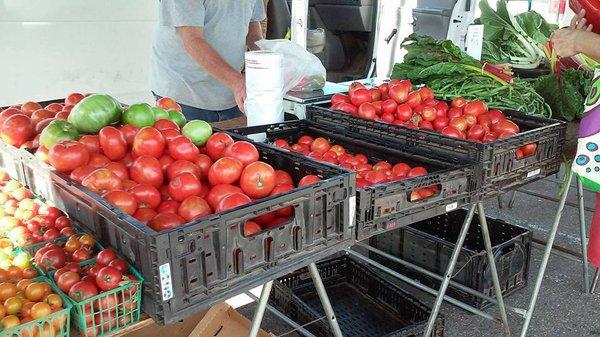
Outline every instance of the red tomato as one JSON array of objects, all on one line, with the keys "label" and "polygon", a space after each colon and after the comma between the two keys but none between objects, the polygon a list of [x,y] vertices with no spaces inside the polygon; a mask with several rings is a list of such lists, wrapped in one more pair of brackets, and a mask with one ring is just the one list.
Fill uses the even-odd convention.
[{"label": "red tomato", "polygon": [[492,128],[493,131],[499,134],[503,133],[510,133],[515,134],[520,132],[519,126],[513,122],[507,119],[505,119],[493,125]]},{"label": "red tomato", "polygon": [[108,266],[116,269],[120,272],[122,273],[126,273],[128,271],[128,267],[127,262],[124,261],[124,260],[117,258],[109,262]]},{"label": "red tomato", "polygon": [[462,110],[461,110],[457,108],[450,108],[447,114],[447,118],[448,118],[451,120],[455,118],[460,117],[463,115]]},{"label": "red tomato", "polygon": [[181,135],[180,131],[175,129],[165,129],[160,131],[161,134],[165,140],[165,141],[167,144],[172,140],[177,137]]},{"label": "red tomato", "polygon": [[332,151],[338,156],[343,154],[347,152],[346,151],[341,145],[332,145],[329,150],[330,151]]},{"label": "red tomato", "polygon": [[171,129],[180,130],[179,126],[174,122],[170,120],[166,119],[160,119],[155,122],[155,123],[153,127],[160,131],[168,129]]},{"label": "red tomato", "polygon": [[369,102],[370,104],[371,100],[371,94],[368,89],[364,88],[359,88],[349,94],[351,103],[355,106],[359,106],[364,103]]},{"label": "red tomato", "polygon": [[478,141],[482,141],[485,134],[485,130],[483,126],[479,125],[473,125],[468,131],[466,135],[468,140],[469,139]]},{"label": "red tomato", "polygon": [[179,215],[189,222],[195,219],[203,217],[212,213],[212,211],[209,205],[206,200],[200,197],[196,196],[191,196],[182,201],[182,202],[178,209],[178,215]]},{"label": "red tomato", "polygon": [[64,173],[68,173],[79,167],[87,164],[90,157],[89,153],[86,147],[77,141],[72,141],[68,140],[56,144],[51,147],[48,153],[48,158],[50,163],[56,170]]},{"label": "red tomato", "polygon": [[406,100],[406,104],[407,104],[412,108],[414,108],[420,105],[421,105],[422,101],[421,97],[417,91],[414,91],[409,93],[407,98]]},{"label": "red tomato", "polygon": [[248,142],[244,141],[237,141],[228,146],[223,153],[223,157],[229,157],[234,158],[240,161],[244,167],[251,163],[258,161],[259,157],[259,153],[255,146]]},{"label": "red tomato", "polygon": [[156,211],[150,208],[138,208],[138,210],[134,213],[133,217],[139,221],[145,224],[147,224],[157,213]]},{"label": "red tomato", "polygon": [[124,191],[128,191],[132,188],[138,185],[140,185],[139,184],[132,180],[128,179],[122,181],[123,189]]},{"label": "red tomato", "polygon": [[161,133],[156,129],[152,127],[144,127],[138,131],[134,139],[132,147],[132,154],[134,158],[142,156],[150,156],[156,158],[160,158],[164,152],[165,146],[165,140]]},{"label": "red tomato", "polygon": [[294,185],[293,180],[290,174],[284,171],[280,170],[276,170],[274,171],[275,177],[275,184],[276,186],[289,184]]},{"label": "red tomato", "polygon": [[48,105],[43,109],[45,109],[54,113],[60,112],[63,108],[63,105],[59,103],[52,103]]},{"label": "red tomato", "polygon": [[386,113],[395,114],[396,112],[396,108],[398,107],[398,103],[392,99],[387,99],[381,103],[381,113],[382,111],[385,115]]},{"label": "red tomato", "polygon": [[487,113],[491,121],[492,125],[494,125],[500,123],[501,121],[506,119],[503,113],[499,110],[491,110]]},{"label": "red tomato", "polygon": [[299,181],[298,186],[299,187],[305,186],[308,185],[319,182],[321,180],[318,176],[314,175],[306,175]]},{"label": "red tomato", "polygon": [[373,102],[380,101],[382,96],[381,93],[378,88],[371,88],[369,89],[368,89],[371,95],[371,102]]},{"label": "red tomato", "polygon": [[434,93],[430,88],[426,87],[423,87],[417,90],[420,96],[422,101],[433,100],[434,98]]},{"label": "red tomato", "polygon": [[171,164],[175,161],[172,157],[167,154],[165,154],[159,158],[159,162],[161,166],[163,172],[165,175],[170,164]]},{"label": "red tomato", "polygon": [[19,147],[34,137],[34,125],[29,117],[25,115],[21,114],[14,114],[6,119],[0,127],[0,135],[2,140],[7,143],[16,147]]},{"label": "red tomato", "polygon": [[45,119],[52,118],[54,117],[56,113],[48,110],[46,109],[39,109],[35,111],[34,111],[31,116],[31,122],[35,125],[39,123],[41,121]]},{"label": "red tomato", "polygon": [[148,222],[148,226],[154,230],[158,232],[171,229],[179,226],[186,223],[185,219],[178,215],[174,213],[159,213],[152,219]]},{"label": "red tomato", "polygon": [[217,132],[212,135],[207,141],[205,145],[206,150],[209,157],[214,161],[221,158],[224,151],[229,145],[234,143],[233,139],[227,133]]},{"label": "red tomato", "polygon": [[425,168],[418,166],[416,167],[414,167],[408,172],[407,177],[410,178],[419,176],[423,176],[428,174],[428,172]]},{"label": "red tomato", "polygon": [[409,171],[410,171],[411,167],[405,163],[396,163],[392,168],[392,173],[397,177],[403,177],[407,175],[408,175]]},{"label": "red tomato", "polygon": [[107,164],[105,168],[106,168],[115,174],[119,179],[124,180],[128,180],[129,178],[129,172],[125,165],[119,162],[111,162]]},{"label": "red tomato", "polygon": [[107,248],[102,250],[97,254],[96,259],[96,263],[102,266],[106,266],[113,260],[117,258],[118,258],[116,252],[111,248]]},{"label": "red tomato", "polygon": [[364,84],[363,84],[359,82],[352,82],[349,87],[348,92],[350,96],[357,90],[359,89],[363,89],[365,88]]},{"label": "red tomato", "polygon": [[208,155],[204,154],[200,154],[195,163],[198,167],[200,170],[200,176],[197,178],[205,180],[208,178],[208,172],[213,163],[213,162]]},{"label": "red tomato", "polygon": [[79,93],[70,93],[65,99],[65,105],[68,106],[73,106],[80,102],[85,96],[83,94]]},{"label": "red tomato", "polygon": [[132,146],[135,136],[139,130],[136,126],[128,124],[127,124],[120,127],[120,130],[122,134],[125,138],[127,146],[130,147]]},{"label": "red tomato", "polygon": [[458,118],[451,119],[449,125],[453,127],[462,132],[465,132],[468,126],[467,119],[464,117],[456,117]]},{"label": "red tomato", "polygon": [[118,287],[123,275],[120,271],[115,268],[107,266],[99,270],[98,274],[96,277],[96,283],[99,289],[103,291],[106,291],[114,289]]},{"label": "red tomato", "polygon": [[377,115],[381,115],[382,113],[382,101],[375,101],[371,103],[375,109]]},{"label": "red tomato", "polygon": [[47,271],[54,269],[58,269],[64,266],[66,261],[66,256],[64,252],[61,247],[56,247],[47,251],[42,255],[39,263],[42,268]]},{"label": "red tomato", "polygon": [[460,138],[465,139],[466,137],[464,133],[452,126],[448,126],[441,130],[441,132],[442,134],[450,137],[456,138]]},{"label": "red tomato", "polygon": [[467,103],[466,99],[462,97],[458,97],[451,101],[451,107],[456,108],[463,109],[464,107]]},{"label": "red tomato", "polygon": [[109,162],[110,164],[110,159],[103,155],[99,153],[90,153],[90,158],[88,162],[88,165],[93,167],[97,169],[98,168],[104,168]]},{"label": "red tomato", "polygon": [[343,102],[350,103],[350,99],[348,95],[337,93],[339,94],[334,94],[331,99],[331,104],[332,106],[337,104],[338,103]]},{"label": "red tomato", "polygon": [[311,145],[314,140],[313,137],[312,137],[308,135],[304,135],[300,137],[297,142],[299,144],[303,144],[309,146]]},{"label": "red tomato", "polygon": [[379,84],[378,88],[381,93],[382,100],[384,101],[388,99],[389,97],[388,92],[389,94],[389,85],[388,83],[384,83],[380,85]]},{"label": "red tomato", "polygon": [[157,188],[161,186],[163,182],[164,178],[163,172],[160,163],[156,158],[149,156],[139,156],[133,163],[130,169],[130,176],[132,180],[140,184],[149,184]]},{"label": "red tomato", "polygon": [[92,297],[98,295],[98,290],[94,284],[90,282],[84,281],[79,281],[73,285],[70,289],[68,293],[69,297],[77,302],[80,302],[84,300]]},{"label": "red tomato", "polygon": [[125,137],[121,131],[115,127],[111,126],[105,126],[100,130],[99,135],[99,142],[103,152],[111,161],[116,161],[120,160],[124,157],[128,150],[127,142]]},{"label": "red tomato", "polygon": [[483,126],[490,127],[493,125],[492,121],[488,113],[484,113],[477,116],[477,123]]},{"label": "red tomato", "polygon": [[197,195],[200,193],[202,186],[201,182],[198,179],[193,173],[185,172],[178,175],[171,180],[168,185],[168,192],[172,199],[180,202],[188,197]]},{"label": "red tomato", "polygon": [[477,117],[476,117],[473,115],[466,114],[461,117],[464,118],[467,124],[467,128],[469,128],[474,125],[477,124]]},{"label": "red tomato", "polygon": [[82,144],[85,145],[88,150],[89,153],[101,153],[101,148],[98,135],[82,135],[78,141]]},{"label": "red tomato", "polygon": [[71,256],[71,260],[74,262],[82,262],[90,259],[91,257],[90,251],[86,248],[82,247],[73,252]]},{"label": "red tomato", "polygon": [[69,111],[67,111],[67,107],[65,107],[62,111],[58,112],[55,116],[56,119],[65,120],[67,120],[69,115]]},{"label": "red tomato", "polygon": [[116,191],[111,191],[105,194],[104,198],[109,202],[124,212],[130,215],[134,214],[138,207],[137,201],[133,194],[128,192],[119,190],[114,190]]},{"label": "red tomato", "polygon": [[252,200],[246,195],[242,193],[232,193],[222,198],[215,210],[215,213],[219,213],[241,206],[252,202]]},{"label": "red tomato", "polygon": [[59,289],[65,293],[68,293],[72,286],[80,281],[80,275],[77,273],[70,271],[66,270],[60,274],[57,278],[56,281],[59,288]]},{"label": "red tomato", "polygon": [[410,120],[413,114],[411,107],[407,104],[401,104],[397,106],[395,114],[397,119],[406,122]]},{"label": "red tomato", "polygon": [[446,117],[449,109],[449,107],[447,103],[443,101],[439,101],[435,106],[436,112],[436,117]]},{"label": "red tomato", "polygon": [[487,105],[483,102],[478,100],[473,100],[475,101],[468,102],[464,107],[463,111],[465,115],[473,115],[476,117],[488,111],[488,109]]},{"label": "red tomato", "polygon": [[121,190],[123,187],[122,182],[114,173],[109,170],[105,168],[101,168],[95,170],[82,180],[82,185],[90,190],[95,193],[102,195],[110,191],[117,190]]},{"label": "red tomato", "polygon": [[39,109],[42,109],[42,107],[39,103],[31,101],[28,101],[21,105],[20,110],[25,114],[29,116],[31,116],[33,112]]},{"label": "red tomato", "polygon": [[431,122],[433,122],[437,117],[436,109],[433,107],[429,106],[425,106],[421,112],[421,117],[422,115],[423,120]]},{"label": "red tomato", "polygon": [[328,140],[322,137],[319,137],[314,140],[310,146],[310,151],[314,151],[318,152],[322,154],[326,152],[330,149],[330,144]]},{"label": "red tomato", "polygon": [[192,174],[200,179],[201,175],[201,172],[199,167],[193,163],[189,161],[183,160],[177,160],[167,167],[167,178],[170,180],[174,179],[179,174],[187,172]]},{"label": "red tomato", "polygon": [[161,196],[159,191],[154,186],[147,184],[140,184],[133,187],[129,190],[133,195],[138,203],[138,208],[148,208],[155,209],[160,204],[161,200]]},{"label": "red tomato", "polygon": [[168,147],[169,155],[176,160],[181,160],[194,161],[199,157],[200,152],[197,146],[193,144],[191,140],[184,136],[178,136],[171,139],[168,143]]},{"label": "red tomato", "polygon": [[276,139],[273,143],[273,145],[280,148],[284,148],[286,149],[290,147],[290,146],[287,140],[283,139]]},{"label": "red tomato", "polygon": [[406,102],[409,96],[410,89],[408,89],[404,86],[400,85],[390,85],[388,92],[388,96],[398,104],[402,104],[402,103]]},{"label": "red tomato", "polygon": [[250,164],[244,169],[240,177],[240,186],[245,194],[251,198],[256,199],[262,198],[268,196],[275,186],[275,171],[269,164],[259,161]]},{"label": "red tomato", "polygon": [[176,201],[172,200],[166,200],[168,201],[164,201],[157,207],[156,211],[159,213],[177,213],[180,203]]},{"label": "red tomato", "polygon": [[237,181],[242,173],[243,165],[240,161],[234,158],[227,157],[223,157],[215,162],[210,168],[208,174],[208,179],[209,183],[213,186],[220,184],[231,184]]},{"label": "red tomato", "polygon": [[[285,185],[281,185],[275,186],[270,195],[272,196],[290,191],[290,190],[294,189],[294,185],[292,184],[283,184]],[[275,212],[277,216],[284,217],[288,217],[292,215],[294,208],[291,206],[290,206],[279,209]]]},{"label": "red tomato", "polygon": [[212,187],[212,188],[206,196],[206,200],[213,210],[214,210],[222,199],[226,196],[230,194],[237,193],[242,193],[242,191],[239,187],[231,185],[225,184],[220,184]]},{"label": "red tomato", "polygon": [[377,171],[382,170],[388,170],[392,169],[392,165],[389,163],[385,161],[380,161],[373,165],[373,170]]},{"label": "red tomato", "polygon": [[534,155],[537,149],[537,143],[530,143],[532,144],[527,144],[521,147],[520,149],[522,150],[524,157],[528,157]]},{"label": "red tomato", "polygon": [[358,109],[358,117],[368,120],[374,120],[377,115],[376,110],[372,103],[369,102],[365,102],[360,105]]},{"label": "red tomato", "polygon": [[449,119],[445,117],[437,117],[432,123],[434,130],[440,131],[446,127],[447,127],[449,123]]},{"label": "red tomato", "polygon": [[368,158],[363,154],[357,154],[354,158],[360,163],[364,163],[364,164],[368,163]]},{"label": "red tomato", "polygon": [[255,234],[261,231],[262,230],[260,226],[256,223],[248,220],[244,224],[244,236],[250,236]]},{"label": "red tomato", "polygon": [[342,102],[332,107],[333,110],[337,110],[345,112],[352,115],[357,115],[358,113],[357,107],[350,103]]}]

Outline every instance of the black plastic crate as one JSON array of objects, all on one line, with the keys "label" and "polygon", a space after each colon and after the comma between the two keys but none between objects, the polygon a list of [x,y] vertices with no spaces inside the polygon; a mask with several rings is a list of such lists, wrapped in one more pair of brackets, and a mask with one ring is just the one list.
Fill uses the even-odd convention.
[{"label": "black plastic crate", "polygon": [[[238,209],[208,216],[193,223],[168,231],[158,233],[112,206],[105,200],[61,174],[51,171],[52,201],[84,226],[85,230],[96,236],[103,244],[114,248],[139,270],[144,278],[144,293],[143,310],[161,324],[173,323],[212,305],[349,247],[354,243],[350,217],[350,200],[355,194],[355,181],[354,174],[339,168],[305,160],[301,157],[261,144],[256,144],[261,160],[271,163],[275,167],[288,171],[297,183],[304,174],[314,174],[324,178],[320,182],[260,200]],[[293,206],[295,211],[293,218],[284,226],[261,232],[251,237],[243,236],[243,223],[252,218],[288,206]]]},{"label": "black plastic crate", "polygon": [[[327,104],[319,106],[310,106],[307,110],[307,117],[319,125],[345,132],[351,131],[367,139],[392,139],[405,148],[420,153],[437,152],[448,158],[463,158],[479,163],[478,173],[482,190],[481,199],[489,198],[503,192],[511,190],[558,172],[566,136],[566,123],[556,120],[527,115],[512,111],[504,111],[507,117],[518,125],[521,130],[519,134],[489,143],[484,143],[448,137],[434,131],[413,129],[380,122],[361,119],[342,112],[329,109]],[[534,155],[517,160],[516,152],[521,146],[537,142],[537,148]]]},{"label": "black plastic crate", "polygon": [[[467,214],[466,210],[460,210],[443,215],[391,232],[372,238],[369,245],[442,276],[444,275],[463,222]],[[525,228],[509,224],[501,220],[486,217],[503,295],[508,295],[526,286],[529,272],[532,237],[532,232]],[[491,273],[487,259],[478,216],[475,214],[460,253],[452,280],[492,297],[495,297]],[[390,260],[371,251],[371,258],[386,266],[410,276],[434,288],[439,287],[439,281]],[[485,300],[457,289],[450,284],[449,295],[478,308],[482,308],[489,304]]]},{"label": "black plastic crate", "polygon": [[[365,337],[383,336],[388,337],[419,337],[423,335],[431,310],[407,291],[387,281],[370,267],[346,255],[321,262],[317,266],[329,297],[339,325],[344,336]],[[308,270],[306,268],[287,275],[274,284],[269,303],[292,319],[305,327],[317,337],[332,336],[329,324],[324,315],[324,311]],[[444,318],[440,315],[437,319],[431,337],[444,337]]]},{"label": "black plastic crate", "polygon": [[[265,134],[268,141],[273,141],[279,137],[295,143],[300,136],[307,135],[329,139],[331,143],[341,145],[352,153],[364,153],[371,163],[379,161],[387,161],[392,164],[404,162],[412,166],[424,166],[428,171],[429,175],[370,186],[356,191],[356,240],[363,240],[371,236],[445,213],[471,203],[478,196],[477,181],[474,164],[468,164],[462,159],[447,160],[435,159],[435,152],[422,155],[406,150],[401,150],[395,142],[381,138],[364,141],[351,132],[337,133],[324,128],[309,120],[301,120],[289,122],[235,129],[230,131],[244,135]],[[410,202],[410,193],[416,189],[433,185],[440,185],[439,193],[431,197]]]}]

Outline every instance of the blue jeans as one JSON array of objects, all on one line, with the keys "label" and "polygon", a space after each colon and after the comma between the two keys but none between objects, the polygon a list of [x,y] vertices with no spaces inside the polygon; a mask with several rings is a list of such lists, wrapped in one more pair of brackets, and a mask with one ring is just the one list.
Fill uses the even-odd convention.
[{"label": "blue jeans", "polygon": [[[182,109],[182,113],[183,113],[187,120],[203,120],[207,122],[216,122],[223,121],[244,116],[237,106],[224,110],[208,110],[194,107],[186,105],[179,103]],[[159,99],[162,97],[152,92],[157,101]]]}]

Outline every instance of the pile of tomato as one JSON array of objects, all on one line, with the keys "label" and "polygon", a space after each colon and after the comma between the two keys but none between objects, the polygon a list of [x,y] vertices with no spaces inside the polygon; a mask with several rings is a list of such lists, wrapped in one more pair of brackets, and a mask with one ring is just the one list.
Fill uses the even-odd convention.
[{"label": "pile of tomato", "polygon": [[[375,163],[369,163],[368,157],[363,154],[353,154],[348,151],[340,144],[333,144],[327,139],[323,137],[318,137],[314,138],[309,135],[301,135],[294,144],[290,144],[286,139],[276,139],[273,143],[275,146],[308,156],[318,161],[331,163],[356,172],[356,189],[362,189],[374,185],[387,183],[404,179],[428,175],[427,169],[421,166],[416,166],[412,167],[406,163],[400,162],[392,164],[386,161],[379,161]],[[419,189],[411,192],[410,201],[420,200],[434,195],[438,189],[437,185]]]},{"label": "pile of tomato", "polygon": [[17,327],[22,324],[37,320],[43,320],[41,324],[30,327],[17,332],[17,336],[31,337],[40,336],[55,336],[66,328],[67,318],[66,314],[60,314],[50,319],[45,317],[64,309],[65,305],[62,298],[53,290],[50,284],[44,281],[35,281],[31,279],[22,279],[16,283],[6,282],[0,283],[0,335],[5,331],[11,336],[9,330]]},{"label": "pile of tomato", "polygon": [[[521,132],[519,126],[507,118],[502,111],[495,109],[490,110],[484,102],[478,100],[468,101],[463,98],[455,98],[450,104],[436,99],[433,91],[429,87],[424,87],[414,90],[411,82],[407,80],[393,80],[372,88],[366,88],[361,82],[355,82],[350,85],[348,95],[342,94],[337,94],[332,97],[331,108],[348,113],[359,118],[412,128],[436,131],[446,136],[486,143],[509,137]],[[516,151],[517,159],[533,155],[538,147],[536,143],[523,146]]]},{"label": "pile of tomato", "polygon": [[100,195],[113,205],[157,231],[167,230],[213,213],[219,213],[277,193],[282,193],[295,186],[277,187],[277,172],[272,166],[259,160],[259,152],[253,144],[245,141],[234,141],[227,133],[216,133],[209,137],[204,146],[198,147],[189,139],[182,135],[178,125],[172,121],[161,119],[152,126],[139,129],[131,125],[124,125],[120,127],[108,126],[101,129],[98,135],[85,135],[77,141],[68,140],[57,143],[48,150],[48,161],[56,170],[66,174],[90,190]]},{"label": "pile of tomato", "polygon": [[72,108],[86,96],[80,93],[71,93],[66,98],[64,103],[52,103],[43,108],[39,103],[31,101],[22,104],[9,107],[0,112],[0,136],[1,140],[16,147],[28,149],[37,149],[39,146],[39,136],[43,129],[55,119],[67,120],[67,119]]},{"label": "pile of tomato", "polygon": [[[122,327],[131,323],[132,312],[138,310],[138,301],[136,295],[139,285],[135,276],[130,273],[129,267],[125,260],[119,258],[113,249],[109,248],[100,251],[95,257],[95,263],[68,263],[51,275],[60,290],[66,294],[75,304],[94,298],[91,303],[79,304],[82,310],[76,312],[86,316],[75,318],[85,321],[85,332],[85,336],[93,336],[110,331],[117,327]],[[111,291],[118,288],[123,289],[118,291]]]},{"label": "pile of tomato", "polygon": [[35,200],[31,191],[25,187],[19,182],[10,178],[6,172],[0,171],[0,232],[21,247],[25,247],[33,244],[51,240],[63,236],[67,237],[74,234],[75,232],[68,217],[61,211],[57,208],[40,202]]},{"label": "pile of tomato", "polygon": [[86,261],[91,259],[95,249],[95,240],[90,234],[74,234],[67,239],[66,241],[62,242],[53,241],[48,243],[34,254],[34,262],[45,272],[62,268],[67,264],[75,264]]}]

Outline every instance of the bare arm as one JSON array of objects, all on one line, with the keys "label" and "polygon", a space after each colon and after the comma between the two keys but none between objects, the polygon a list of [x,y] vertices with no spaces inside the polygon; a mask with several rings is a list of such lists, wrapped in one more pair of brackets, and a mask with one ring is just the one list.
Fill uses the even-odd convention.
[{"label": "bare arm", "polygon": [[230,66],[205,40],[203,34],[203,28],[199,27],[176,27],[177,31],[181,38],[186,51],[192,58],[199,65],[215,78],[225,84],[233,92],[239,108],[243,111],[245,96],[245,87],[244,78],[242,74]]},{"label": "bare arm", "polygon": [[251,50],[258,50],[259,48],[255,43],[263,38],[262,33],[262,29],[259,21],[253,21],[249,23],[249,28],[248,33],[246,39],[246,43],[247,47]]}]

